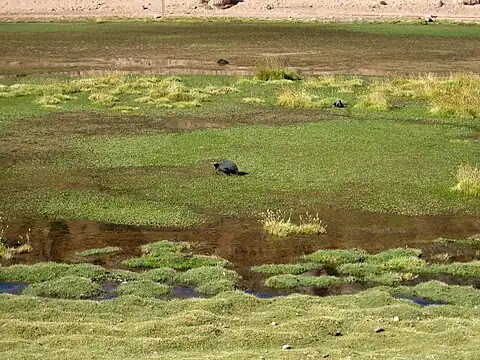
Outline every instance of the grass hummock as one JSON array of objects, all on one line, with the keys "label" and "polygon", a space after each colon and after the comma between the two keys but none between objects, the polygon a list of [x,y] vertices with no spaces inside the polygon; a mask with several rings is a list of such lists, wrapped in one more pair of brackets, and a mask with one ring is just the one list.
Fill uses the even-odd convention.
[{"label": "grass hummock", "polygon": [[216,266],[223,267],[229,265],[228,261],[219,257],[215,256],[197,255],[183,252],[183,250],[189,249],[190,245],[186,243],[177,243],[165,241],[159,242],[142,246],[143,257],[124,260],[120,263],[124,266],[134,268],[170,268],[176,270],[186,270],[199,267],[210,266]]},{"label": "grass hummock", "polygon": [[0,280],[3,281],[20,282],[37,283],[47,281],[55,280],[62,277],[69,276],[78,276],[89,279],[93,281],[98,281],[106,279],[108,274],[107,270],[100,266],[86,263],[84,264],[76,264],[72,265],[52,262],[42,262],[31,265],[18,264],[6,267],[0,267]]},{"label": "grass hummock", "polygon": [[40,297],[47,297],[69,299],[84,299],[93,297],[101,294],[103,291],[102,287],[98,284],[87,278],[71,275],[57,278],[57,279],[32,284],[25,289],[21,294]]},{"label": "grass hummock", "polygon": [[112,254],[121,251],[121,248],[116,246],[108,246],[110,247],[98,248],[89,249],[85,250],[76,252],[75,255],[80,256],[86,257],[96,255],[103,255]]},{"label": "grass hummock", "polygon": [[293,70],[287,68],[284,63],[277,59],[270,59],[266,58],[261,62],[256,65],[254,72],[254,78],[261,81],[289,80],[291,81],[302,80],[299,74]]},{"label": "grass hummock", "polygon": [[310,286],[319,288],[324,287],[328,287],[334,285],[338,285],[352,283],[357,280],[353,277],[340,277],[324,275],[320,276],[305,276],[299,275],[286,274],[282,275],[276,275],[269,278],[265,282],[266,285],[272,288],[281,289],[296,289]]},{"label": "grass hummock", "polygon": [[212,295],[221,292],[234,289],[236,284],[242,277],[234,271],[215,266],[205,266],[188,270],[188,271],[178,274],[175,281],[180,284],[196,286],[198,292]]}]

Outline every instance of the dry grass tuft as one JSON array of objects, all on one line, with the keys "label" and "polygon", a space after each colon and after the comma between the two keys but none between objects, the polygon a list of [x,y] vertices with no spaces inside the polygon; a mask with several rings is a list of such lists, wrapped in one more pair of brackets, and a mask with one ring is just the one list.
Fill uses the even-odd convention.
[{"label": "dry grass tuft", "polygon": [[291,81],[302,80],[299,74],[293,70],[287,68],[285,63],[279,59],[272,59],[268,58],[264,59],[257,64],[254,71],[254,78],[258,80],[263,81],[286,80]]},{"label": "dry grass tuft", "polygon": [[457,185],[452,188],[453,191],[458,191],[463,193],[469,196],[480,196],[480,168],[476,167],[467,164],[459,166],[457,173]]},{"label": "dry grass tuft", "polygon": [[303,88],[283,88],[279,93],[277,97],[277,105],[282,107],[295,108],[326,108],[331,107],[333,102],[336,99],[332,98],[318,99],[317,97],[309,93]]},{"label": "dry grass tuft", "polygon": [[265,100],[259,98],[253,97],[246,97],[242,99],[242,102],[247,103],[255,103],[259,104],[261,103],[265,103]]},{"label": "dry grass tuft", "polygon": [[267,210],[266,212],[260,214],[262,218],[260,221],[262,224],[265,231],[269,234],[280,237],[285,237],[292,234],[307,234],[311,235],[318,234],[322,234],[326,233],[326,226],[323,226],[318,214],[313,216],[307,212],[305,215],[300,215],[300,225],[297,225],[291,222],[291,215],[287,216],[286,212],[279,210],[275,211],[271,210]]}]

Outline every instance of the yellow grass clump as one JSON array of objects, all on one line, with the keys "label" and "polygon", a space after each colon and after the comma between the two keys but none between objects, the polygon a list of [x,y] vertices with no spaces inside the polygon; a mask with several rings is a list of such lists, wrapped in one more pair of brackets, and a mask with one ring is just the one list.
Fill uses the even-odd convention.
[{"label": "yellow grass clump", "polygon": [[279,210],[275,211],[271,210],[267,210],[266,212],[260,214],[261,216],[261,222],[265,231],[269,234],[280,237],[285,237],[294,234],[306,234],[310,235],[326,233],[326,226],[323,226],[318,214],[314,216],[306,212],[305,215],[300,215],[300,224],[298,225],[291,222],[291,215],[287,217],[285,212]]},{"label": "yellow grass clump", "polygon": [[457,171],[457,184],[451,190],[457,191],[469,196],[480,196],[480,168],[476,167],[467,164],[465,165],[460,165]]}]

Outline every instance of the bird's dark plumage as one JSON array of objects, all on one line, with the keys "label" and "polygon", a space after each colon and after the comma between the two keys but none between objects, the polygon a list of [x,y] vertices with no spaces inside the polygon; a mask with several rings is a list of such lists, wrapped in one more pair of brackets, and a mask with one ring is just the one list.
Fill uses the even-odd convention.
[{"label": "bird's dark plumage", "polygon": [[227,175],[245,175],[248,173],[243,172],[239,172],[237,165],[232,161],[230,160],[222,160],[224,161],[214,163],[213,165],[215,169]]}]

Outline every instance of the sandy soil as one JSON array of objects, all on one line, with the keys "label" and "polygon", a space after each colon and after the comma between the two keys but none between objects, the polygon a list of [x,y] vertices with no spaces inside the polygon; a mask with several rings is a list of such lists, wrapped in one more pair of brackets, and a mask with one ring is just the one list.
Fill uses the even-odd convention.
[{"label": "sandy soil", "polygon": [[427,15],[433,15],[441,19],[480,20],[480,4],[467,5],[463,2],[480,3],[480,0],[325,0],[245,0],[228,9],[212,8],[201,4],[201,0],[182,0],[178,1],[170,0],[2,0],[0,4],[0,18],[18,19],[23,18],[87,18],[128,17],[132,18],[165,16],[170,17],[182,16],[197,17],[225,17],[281,19],[285,18],[300,19],[358,19],[401,18],[423,18]]}]

